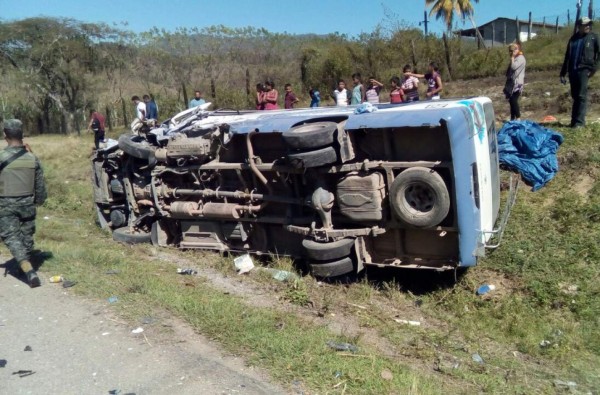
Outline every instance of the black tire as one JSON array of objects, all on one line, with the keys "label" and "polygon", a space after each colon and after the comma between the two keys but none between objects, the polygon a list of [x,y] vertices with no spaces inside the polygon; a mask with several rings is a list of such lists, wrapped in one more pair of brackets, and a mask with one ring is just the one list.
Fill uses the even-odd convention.
[{"label": "black tire", "polygon": [[351,273],[355,271],[353,260],[349,257],[343,259],[331,262],[325,263],[313,263],[309,264],[312,275],[316,277],[323,278],[332,278],[344,275]]},{"label": "black tire", "polygon": [[390,203],[396,216],[403,222],[410,225],[421,228],[426,228],[436,226],[448,215],[450,208],[450,196],[446,184],[440,175],[432,169],[421,167],[412,167],[401,172],[394,180],[390,189]]},{"label": "black tire", "polygon": [[151,164],[155,159],[155,147],[151,146],[143,137],[129,134],[124,134],[119,137],[118,144],[119,148],[129,155],[135,158],[142,159],[147,159]]},{"label": "black tire", "polygon": [[318,150],[288,154],[288,160],[293,167],[300,168],[312,168],[334,163],[337,161],[337,153],[333,147],[326,147]]},{"label": "black tire", "polygon": [[282,133],[282,138],[288,147],[294,149],[312,149],[324,147],[331,145],[334,141],[337,128],[337,124],[334,122],[315,122],[296,126],[287,131]]},{"label": "black tire", "polygon": [[302,241],[302,245],[305,251],[307,258],[319,261],[325,261],[343,258],[350,255],[354,246],[355,238],[345,238],[332,242],[320,243],[308,238]]},{"label": "black tire", "polygon": [[151,243],[151,233],[142,232],[140,233],[130,233],[130,227],[123,227],[114,230],[112,236],[113,240],[124,243],[129,244]]}]

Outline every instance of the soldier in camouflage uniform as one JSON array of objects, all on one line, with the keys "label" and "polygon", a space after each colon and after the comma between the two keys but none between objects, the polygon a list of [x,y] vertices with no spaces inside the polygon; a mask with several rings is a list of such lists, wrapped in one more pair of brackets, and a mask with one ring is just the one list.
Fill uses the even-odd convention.
[{"label": "soldier in camouflage uniform", "polygon": [[27,150],[23,143],[23,133],[21,121],[14,119],[4,121],[4,137],[8,144],[6,148],[0,152],[0,238],[6,245],[26,276],[31,287],[36,287],[40,285],[40,280],[30,262],[30,255],[33,248],[33,237],[35,229],[36,206],[44,203],[47,195],[41,165],[37,157]]}]

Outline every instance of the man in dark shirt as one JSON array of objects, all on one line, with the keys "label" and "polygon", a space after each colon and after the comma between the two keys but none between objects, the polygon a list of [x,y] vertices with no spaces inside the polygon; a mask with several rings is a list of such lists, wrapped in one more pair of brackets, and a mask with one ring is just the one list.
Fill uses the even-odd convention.
[{"label": "man in dark shirt", "polygon": [[588,17],[582,17],[577,22],[577,31],[570,39],[568,43],[562,68],[560,74],[561,83],[566,83],[565,77],[568,73],[573,101],[572,113],[570,126],[575,128],[584,126],[587,107],[587,91],[589,78],[593,76],[597,69],[599,60],[600,46],[598,37],[595,33],[591,32],[592,22]]},{"label": "man in dark shirt", "polygon": [[293,92],[291,86],[291,84],[287,84],[285,85],[285,89],[284,108],[287,109],[293,109],[295,103],[299,101]]},{"label": "man in dark shirt", "polygon": [[92,109],[90,112],[90,120],[88,126],[88,130],[92,130],[94,134],[94,140],[95,148],[98,149],[100,142],[104,142],[105,136],[105,117],[100,113]]},{"label": "man in dark shirt", "polygon": [[158,120],[158,111],[157,106],[153,98],[152,99],[149,95],[145,95],[144,94],[143,99],[146,105],[146,117],[147,119],[151,119]]}]

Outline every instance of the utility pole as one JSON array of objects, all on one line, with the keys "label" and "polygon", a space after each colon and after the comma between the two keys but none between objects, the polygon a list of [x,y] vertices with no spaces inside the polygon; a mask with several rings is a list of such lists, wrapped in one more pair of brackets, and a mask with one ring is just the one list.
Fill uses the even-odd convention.
[{"label": "utility pole", "polygon": [[574,33],[578,32],[577,31],[577,23],[581,16],[582,2],[582,0],[578,0],[577,3],[576,15],[575,20]]},{"label": "utility pole", "polygon": [[589,0],[588,13],[588,17],[593,20],[593,0]]},{"label": "utility pole", "polygon": [[419,22],[419,27],[422,23],[424,26],[424,33],[426,37],[428,34],[428,23],[429,23],[428,19],[428,15],[426,9],[424,12],[424,20]]}]

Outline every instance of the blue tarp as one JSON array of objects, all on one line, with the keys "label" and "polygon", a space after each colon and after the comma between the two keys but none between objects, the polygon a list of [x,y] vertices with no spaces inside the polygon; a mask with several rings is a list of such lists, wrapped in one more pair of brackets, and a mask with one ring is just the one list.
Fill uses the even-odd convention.
[{"label": "blue tarp", "polygon": [[499,161],[511,169],[519,172],[527,184],[532,186],[532,191],[538,190],[551,180],[558,171],[558,164],[556,153],[564,139],[562,134],[548,129],[532,121],[511,121],[504,124],[498,135]]}]

